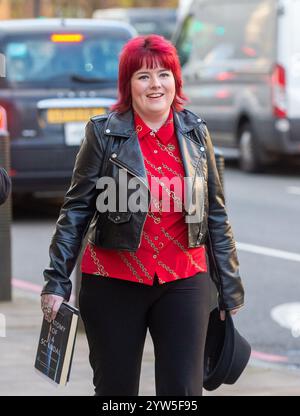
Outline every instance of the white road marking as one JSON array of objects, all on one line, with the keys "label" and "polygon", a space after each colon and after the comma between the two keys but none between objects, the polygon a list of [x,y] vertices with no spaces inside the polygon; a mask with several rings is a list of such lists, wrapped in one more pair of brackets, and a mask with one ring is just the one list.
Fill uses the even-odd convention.
[{"label": "white road marking", "polygon": [[280,258],[293,261],[300,262],[300,254],[271,248],[267,247],[250,244],[245,243],[237,242],[237,248],[242,251],[250,252],[267,256],[275,257],[276,258]]},{"label": "white road marking", "polygon": [[277,307],[272,308],[270,313],[273,320],[278,323],[282,327],[290,329],[292,336],[296,338],[300,336],[300,302],[294,302],[292,303],[286,303],[275,306]]},{"label": "white road marking", "polygon": [[286,188],[287,192],[287,193],[296,195],[300,195],[300,187],[294,186],[290,186]]}]

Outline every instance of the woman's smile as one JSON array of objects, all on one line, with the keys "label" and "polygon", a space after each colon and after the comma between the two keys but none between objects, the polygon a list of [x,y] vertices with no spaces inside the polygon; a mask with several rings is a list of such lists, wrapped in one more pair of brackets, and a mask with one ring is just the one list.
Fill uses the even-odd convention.
[{"label": "woman's smile", "polygon": [[159,99],[165,95],[163,94],[150,94],[146,96],[149,98],[152,99]]}]

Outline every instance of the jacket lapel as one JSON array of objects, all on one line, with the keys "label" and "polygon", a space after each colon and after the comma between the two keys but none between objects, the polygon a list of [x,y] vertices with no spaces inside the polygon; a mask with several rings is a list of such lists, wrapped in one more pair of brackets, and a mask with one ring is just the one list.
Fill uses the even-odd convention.
[{"label": "jacket lapel", "polygon": [[116,159],[130,172],[142,180],[147,186],[149,189],[149,186],[142,153],[138,138],[134,128],[133,113],[130,111],[121,115],[113,114],[111,118],[109,118],[105,128],[106,135],[117,136],[122,138],[123,142],[118,151]]},{"label": "jacket lapel", "polygon": [[[105,128],[106,135],[110,135],[122,138],[123,142],[119,149],[117,160],[121,162],[123,166],[133,173],[143,181],[149,187],[144,161],[137,135],[134,128],[134,123],[133,114],[130,110],[125,113],[121,114],[114,113],[107,121]],[[191,139],[188,134],[198,125],[201,120],[196,118],[192,113],[188,112],[184,113],[174,111],[174,117],[175,129],[178,141],[185,173],[186,177],[194,178],[201,155],[201,144]]]},{"label": "jacket lapel", "polygon": [[175,127],[180,150],[184,167],[185,172],[185,176],[188,177],[194,178],[196,173],[196,169],[198,165],[200,159],[201,153],[200,149],[202,144],[196,142],[189,137],[188,134],[194,127],[194,125],[189,127],[183,124],[181,119],[179,113],[175,113]]}]

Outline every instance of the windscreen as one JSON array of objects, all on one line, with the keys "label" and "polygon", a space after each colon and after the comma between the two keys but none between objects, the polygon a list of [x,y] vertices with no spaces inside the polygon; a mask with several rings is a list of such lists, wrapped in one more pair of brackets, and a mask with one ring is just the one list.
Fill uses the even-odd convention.
[{"label": "windscreen", "polygon": [[273,47],[273,43],[275,27],[275,20],[274,16],[275,10],[273,0],[215,1],[200,1],[195,1],[195,6],[193,14],[187,17],[183,26],[182,32],[177,42],[177,48],[183,65],[186,62],[193,50],[193,56],[207,64],[213,64],[227,60],[247,60],[270,59],[274,52]]},{"label": "windscreen", "polygon": [[100,82],[111,81],[116,81],[118,74],[118,62],[119,54],[123,45],[129,38],[122,36],[111,35],[99,33],[91,35],[92,34],[79,33],[63,34],[59,33],[20,35],[16,35],[6,38],[3,52],[6,58],[6,76],[5,81],[9,86],[20,85],[27,85],[36,86],[40,85],[49,86],[66,86],[70,83],[79,82],[88,82],[94,79]]}]

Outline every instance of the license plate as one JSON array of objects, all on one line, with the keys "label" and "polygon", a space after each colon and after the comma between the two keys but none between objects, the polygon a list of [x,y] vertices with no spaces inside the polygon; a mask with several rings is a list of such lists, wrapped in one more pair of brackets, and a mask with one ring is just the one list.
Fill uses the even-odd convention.
[{"label": "license plate", "polygon": [[47,110],[47,122],[50,124],[58,124],[72,122],[88,121],[92,117],[96,115],[101,115],[107,112],[106,111],[105,108],[100,107],[98,108],[52,108]]},{"label": "license plate", "polygon": [[86,123],[84,122],[76,122],[72,123],[65,123],[64,127],[65,139],[65,144],[69,146],[79,146],[84,138],[85,133],[85,129]]}]

